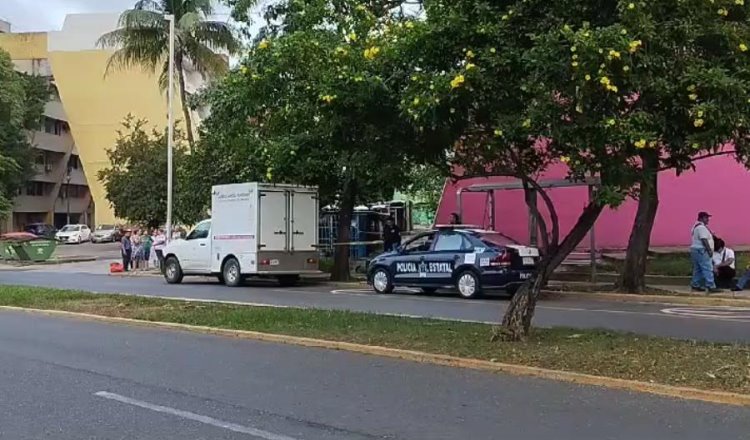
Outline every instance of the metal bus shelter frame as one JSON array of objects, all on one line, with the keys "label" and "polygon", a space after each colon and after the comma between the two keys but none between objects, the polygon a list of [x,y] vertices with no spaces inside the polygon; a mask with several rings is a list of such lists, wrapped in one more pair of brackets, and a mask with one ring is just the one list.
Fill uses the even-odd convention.
[{"label": "metal bus shelter frame", "polygon": [[[489,205],[489,213],[490,229],[495,231],[496,225],[495,211],[496,203],[495,191],[524,190],[523,183],[517,180],[516,182],[493,183],[479,183],[470,185],[464,188],[459,188],[456,193],[457,201],[457,213],[463,219],[463,193],[486,193]],[[543,189],[549,189],[579,187],[587,187],[589,202],[593,201],[596,189],[602,184],[598,177],[591,177],[584,180],[576,181],[565,179],[551,179],[538,182],[539,187]],[[589,251],[591,276],[591,282],[595,283],[597,278],[596,269],[596,250],[595,227],[592,227],[589,233],[590,250]],[[527,207],[529,219],[528,229],[530,246],[538,246],[538,230],[536,218],[532,214],[531,209]],[[532,189],[533,194],[532,203],[537,204],[537,189]]]}]

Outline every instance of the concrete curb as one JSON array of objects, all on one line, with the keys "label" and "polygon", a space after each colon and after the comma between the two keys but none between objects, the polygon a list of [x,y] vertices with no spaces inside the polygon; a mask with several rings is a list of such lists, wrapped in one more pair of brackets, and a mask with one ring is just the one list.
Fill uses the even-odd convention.
[{"label": "concrete curb", "polygon": [[750,395],[719,391],[713,391],[644,382],[534,367],[472,359],[400,349],[324,340],[251,331],[234,330],[165,322],[157,322],[73,312],[5,306],[0,306],[0,310],[17,311],[39,314],[145,327],[178,330],[267,342],[344,351],[444,366],[470,369],[567,382],[581,385],[596,386],[675,398],[738,406],[750,406]]},{"label": "concrete curb", "polygon": [[750,299],[740,298],[714,297],[694,297],[678,295],[646,295],[615,293],[575,292],[569,292],[549,291],[545,290],[544,293],[551,296],[564,298],[577,299],[596,300],[639,303],[650,303],[671,304],[705,306],[721,306],[750,307]]}]

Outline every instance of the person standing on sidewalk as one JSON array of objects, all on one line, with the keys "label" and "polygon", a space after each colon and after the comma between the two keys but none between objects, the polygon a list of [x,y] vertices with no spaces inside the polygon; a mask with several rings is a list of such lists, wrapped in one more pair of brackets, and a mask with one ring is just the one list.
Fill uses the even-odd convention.
[{"label": "person standing on sidewalk", "polygon": [[690,250],[693,269],[693,273],[691,287],[693,291],[699,291],[707,293],[714,293],[722,291],[716,288],[712,260],[714,249],[714,241],[713,236],[708,226],[711,215],[706,212],[699,212],[698,218],[691,231],[691,245]]},{"label": "person standing on sidewalk", "polygon": [[130,268],[132,255],[132,243],[130,238],[131,234],[131,230],[125,230],[124,234],[120,242],[123,266],[123,271],[128,272]]},{"label": "person standing on sidewalk", "polygon": [[164,266],[164,258],[163,251],[166,245],[166,236],[163,230],[159,229],[157,233],[155,234],[153,242],[153,249],[156,256],[158,260],[158,267],[163,274]]}]

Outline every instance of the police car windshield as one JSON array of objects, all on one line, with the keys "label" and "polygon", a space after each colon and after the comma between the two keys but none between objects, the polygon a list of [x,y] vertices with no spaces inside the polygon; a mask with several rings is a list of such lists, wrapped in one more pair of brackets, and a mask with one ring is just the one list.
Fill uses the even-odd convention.
[{"label": "police car windshield", "polygon": [[499,233],[495,232],[482,232],[477,234],[479,239],[489,246],[506,246],[514,243],[512,240]]}]

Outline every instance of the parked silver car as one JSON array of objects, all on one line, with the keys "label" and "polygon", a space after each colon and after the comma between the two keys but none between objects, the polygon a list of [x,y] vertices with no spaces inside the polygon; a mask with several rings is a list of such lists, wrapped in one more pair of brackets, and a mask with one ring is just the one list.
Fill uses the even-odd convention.
[{"label": "parked silver car", "polygon": [[121,231],[117,226],[113,225],[98,225],[95,229],[92,235],[91,243],[115,242],[120,240],[121,236]]}]

